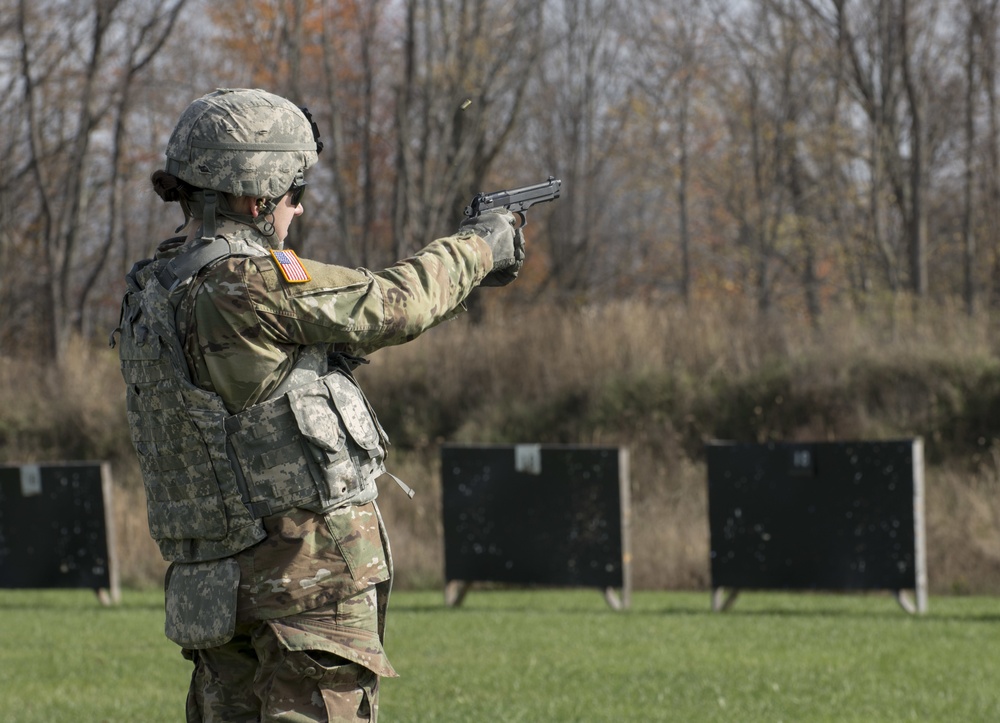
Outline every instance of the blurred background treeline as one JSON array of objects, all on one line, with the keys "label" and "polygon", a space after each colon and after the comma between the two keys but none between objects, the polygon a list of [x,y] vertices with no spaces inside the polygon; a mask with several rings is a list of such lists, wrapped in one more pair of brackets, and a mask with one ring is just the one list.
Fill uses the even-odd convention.
[{"label": "blurred background treeline", "polygon": [[1000,367],[995,319],[1000,306],[1000,114],[997,97],[1000,0],[230,0],[0,0],[0,460],[110,459],[114,464],[124,579],[131,584],[159,583],[162,565],[146,535],[141,486],[125,426],[121,382],[106,336],[117,323],[124,273],[181,222],[179,209],[160,203],[148,184],[178,115],[191,100],[217,87],[264,87],[310,108],[326,145],[289,243],[305,257],[378,269],[455,229],[473,193],[561,178],[564,197],[530,215],[528,263],[516,285],[475,293],[469,313],[408,346],[377,353],[360,375],[394,441],[393,470],[421,492],[412,503],[388,488],[383,496],[403,585],[439,585],[441,556],[437,453],[441,441],[617,443],[631,449],[637,586],[703,588],[709,583],[703,444],[706,439],[849,439],[924,436],[928,449],[927,505],[930,582],[935,592],[1000,592]]}]

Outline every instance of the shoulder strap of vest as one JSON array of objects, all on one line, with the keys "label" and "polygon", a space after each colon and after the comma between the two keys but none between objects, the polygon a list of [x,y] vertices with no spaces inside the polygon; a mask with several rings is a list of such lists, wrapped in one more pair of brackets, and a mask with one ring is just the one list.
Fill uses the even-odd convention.
[{"label": "shoulder strap of vest", "polygon": [[181,284],[193,277],[200,269],[218,259],[231,254],[229,242],[224,237],[218,237],[207,243],[200,244],[189,251],[170,260],[156,275],[159,282],[168,292],[172,292]]}]

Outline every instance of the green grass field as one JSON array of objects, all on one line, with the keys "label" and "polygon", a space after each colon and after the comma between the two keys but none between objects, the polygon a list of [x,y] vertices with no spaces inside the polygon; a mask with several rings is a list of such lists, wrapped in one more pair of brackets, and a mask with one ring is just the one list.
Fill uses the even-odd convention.
[{"label": "green grass field", "polygon": [[[460,609],[445,609],[440,592],[394,592],[389,629],[388,652],[402,678],[383,681],[380,721],[386,722],[575,721],[1000,721],[1000,600],[980,597],[934,597],[925,617],[907,616],[888,595],[837,595],[744,593],[728,613],[711,613],[708,593],[637,593],[630,611],[613,613],[596,591],[484,591],[473,589]],[[189,668],[177,649],[162,636],[162,604],[159,592],[125,592],[118,608],[101,608],[91,593],[73,591],[0,591],[0,721],[57,723],[61,721],[181,721]]]}]

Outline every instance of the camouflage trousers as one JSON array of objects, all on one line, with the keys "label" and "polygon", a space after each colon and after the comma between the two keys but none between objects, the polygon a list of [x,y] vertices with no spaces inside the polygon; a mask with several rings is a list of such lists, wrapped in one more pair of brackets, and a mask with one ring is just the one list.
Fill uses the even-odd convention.
[{"label": "camouflage trousers", "polygon": [[384,654],[378,637],[377,590],[373,587],[357,595],[296,615],[238,626],[234,638],[222,646],[200,650],[183,650],[184,656],[194,662],[194,669],[186,706],[188,723],[271,721],[377,722],[379,673],[395,675]]}]

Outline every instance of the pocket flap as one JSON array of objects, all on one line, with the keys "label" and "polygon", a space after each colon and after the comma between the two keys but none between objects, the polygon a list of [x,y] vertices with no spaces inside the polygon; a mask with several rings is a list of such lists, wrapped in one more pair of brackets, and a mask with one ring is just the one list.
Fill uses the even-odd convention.
[{"label": "pocket flap", "polygon": [[348,378],[341,374],[331,374],[324,378],[332,399],[348,432],[358,445],[367,450],[374,450],[379,446],[380,438],[367,403],[359,388]]},{"label": "pocket flap", "polygon": [[333,405],[328,388],[322,383],[308,385],[289,391],[287,395],[288,401],[301,434],[318,447],[335,453],[344,447],[345,436],[337,410]]},{"label": "pocket flap", "polygon": [[333,654],[362,666],[384,677],[399,677],[389,661],[377,636],[365,631],[344,629],[332,624],[325,624],[315,621],[306,622],[292,618],[288,619],[266,621],[280,643],[286,650],[294,652],[321,651]]}]

